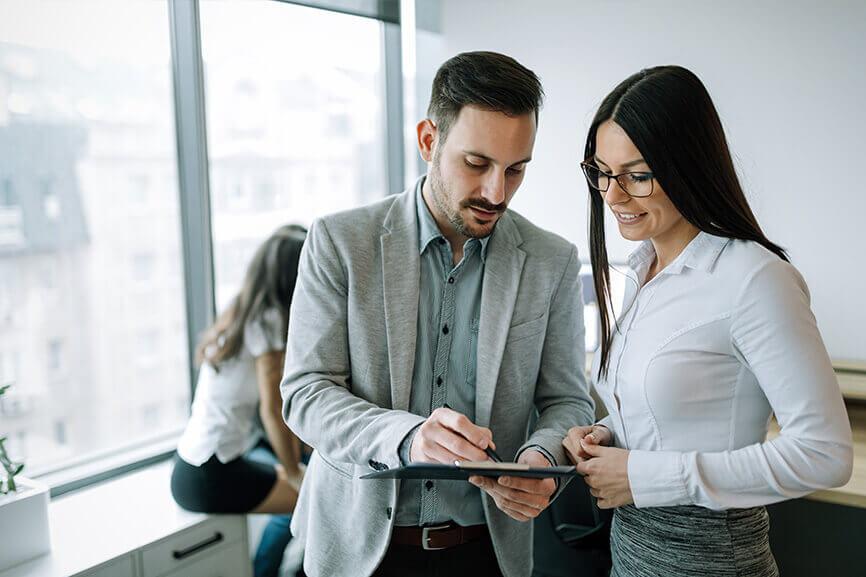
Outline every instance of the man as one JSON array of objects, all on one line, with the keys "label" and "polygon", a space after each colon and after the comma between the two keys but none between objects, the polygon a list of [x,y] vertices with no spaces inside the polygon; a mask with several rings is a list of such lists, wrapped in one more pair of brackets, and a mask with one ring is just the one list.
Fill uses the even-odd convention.
[{"label": "man", "polygon": [[[532,154],[542,90],[536,75],[509,57],[489,52],[462,53],[443,64],[434,80],[428,117],[417,125],[418,146],[430,172],[407,191],[372,205],[323,218],[312,225],[304,251],[291,312],[285,372],[282,386],[285,418],[290,428],[317,451],[309,465],[294,516],[293,533],[306,540],[305,571],[312,577],[432,574],[529,576],[532,565],[532,520],[549,504],[557,488],[553,479],[473,478],[472,482],[361,480],[362,474],[415,462],[488,461],[484,448],[493,448],[505,459],[537,466],[568,463],[561,443],[570,426],[592,422],[593,408],[583,375],[584,335],[576,247],[506,209],[521,182]],[[540,415],[527,438],[533,408]]]}]

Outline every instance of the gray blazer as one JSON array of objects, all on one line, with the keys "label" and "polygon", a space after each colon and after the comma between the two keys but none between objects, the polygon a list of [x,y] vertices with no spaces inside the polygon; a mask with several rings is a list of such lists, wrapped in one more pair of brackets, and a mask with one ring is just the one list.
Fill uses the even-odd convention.
[{"label": "gray blazer", "polygon": [[[306,540],[305,571],[311,577],[355,577],[371,575],[382,560],[390,540],[399,481],[358,479],[363,474],[400,465],[399,445],[407,433],[426,418],[408,412],[414,363],[420,270],[414,187],[364,208],[328,216],[313,223],[304,248],[291,310],[284,377],[281,386],[284,418],[291,429],[316,450],[308,466],[292,525],[293,535]],[[476,424],[491,428],[498,453],[507,460],[529,445],[541,445],[561,464],[568,464],[561,442],[569,427],[592,422],[595,410],[584,377],[584,332],[577,250],[573,245],[509,210],[502,216],[489,243],[484,273],[477,354]],[[511,520],[484,494],[483,507],[502,572],[507,577],[529,577],[532,566],[532,524]],[[536,407],[540,417],[530,432],[527,426]]]}]

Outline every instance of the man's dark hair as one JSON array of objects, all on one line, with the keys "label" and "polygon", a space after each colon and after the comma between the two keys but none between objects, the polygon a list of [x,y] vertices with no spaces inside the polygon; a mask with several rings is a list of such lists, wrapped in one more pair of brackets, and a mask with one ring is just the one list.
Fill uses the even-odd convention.
[{"label": "man's dark hair", "polygon": [[540,81],[536,74],[508,56],[493,52],[479,51],[461,53],[448,60],[439,68],[433,81],[431,97],[427,113],[428,117],[436,124],[440,141],[444,141],[448,131],[464,106],[471,105],[487,110],[499,112],[512,116],[534,112],[537,120],[544,94]]}]

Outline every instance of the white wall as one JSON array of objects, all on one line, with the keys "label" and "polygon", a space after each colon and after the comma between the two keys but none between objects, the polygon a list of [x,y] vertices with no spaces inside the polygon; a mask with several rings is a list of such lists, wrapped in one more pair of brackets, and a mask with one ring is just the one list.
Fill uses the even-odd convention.
[{"label": "white wall", "polygon": [[[533,163],[512,206],[535,222],[574,241],[588,261],[586,189],[578,168],[589,122],[602,98],[622,79],[644,67],[677,63],[693,70],[704,80],[720,112],[745,189],[767,236],[790,250],[792,260],[805,276],[813,295],[813,308],[832,357],[866,360],[866,280],[863,231],[866,223],[866,1],[730,0],[723,2],[704,0],[442,0],[441,45],[441,54],[427,55],[423,61],[439,63],[459,51],[485,49],[508,53],[538,73],[547,93]],[[609,244],[612,258],[624,259],[631,249],[610,224]],[[429,86],[418,86],[418,94],[429,95]]]}]

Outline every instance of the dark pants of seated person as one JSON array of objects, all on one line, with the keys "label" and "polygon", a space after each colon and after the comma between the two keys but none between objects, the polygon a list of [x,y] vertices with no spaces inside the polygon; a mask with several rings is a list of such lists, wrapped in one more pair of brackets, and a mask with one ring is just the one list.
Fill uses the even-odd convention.
[{"label": "dark pants of seated person", "polygon": [[[264,440],[243,456],[224,464],[214,456],[200,466],[191,465],[176,457],[171,483],[173,496],[180,506],[190,511],[213,513],[248,513],[266,498],[277,478],[274,469],[277,460],[269,444]],[[289,527],[292,515],[272,515],[264,531],[253,562],[254,577],[277,577],[286,547],[292,537]]]},{"label": "dark pants of seated person", "polygon": [[419,546],[409,545],[391,545],[373,577],[405,577],[409,575],[423,577],[456,577],[464,575],[475,577],[502,577],[490,537],[487,535],[481,539],[461,545],[437,551],[428,551]]}]

